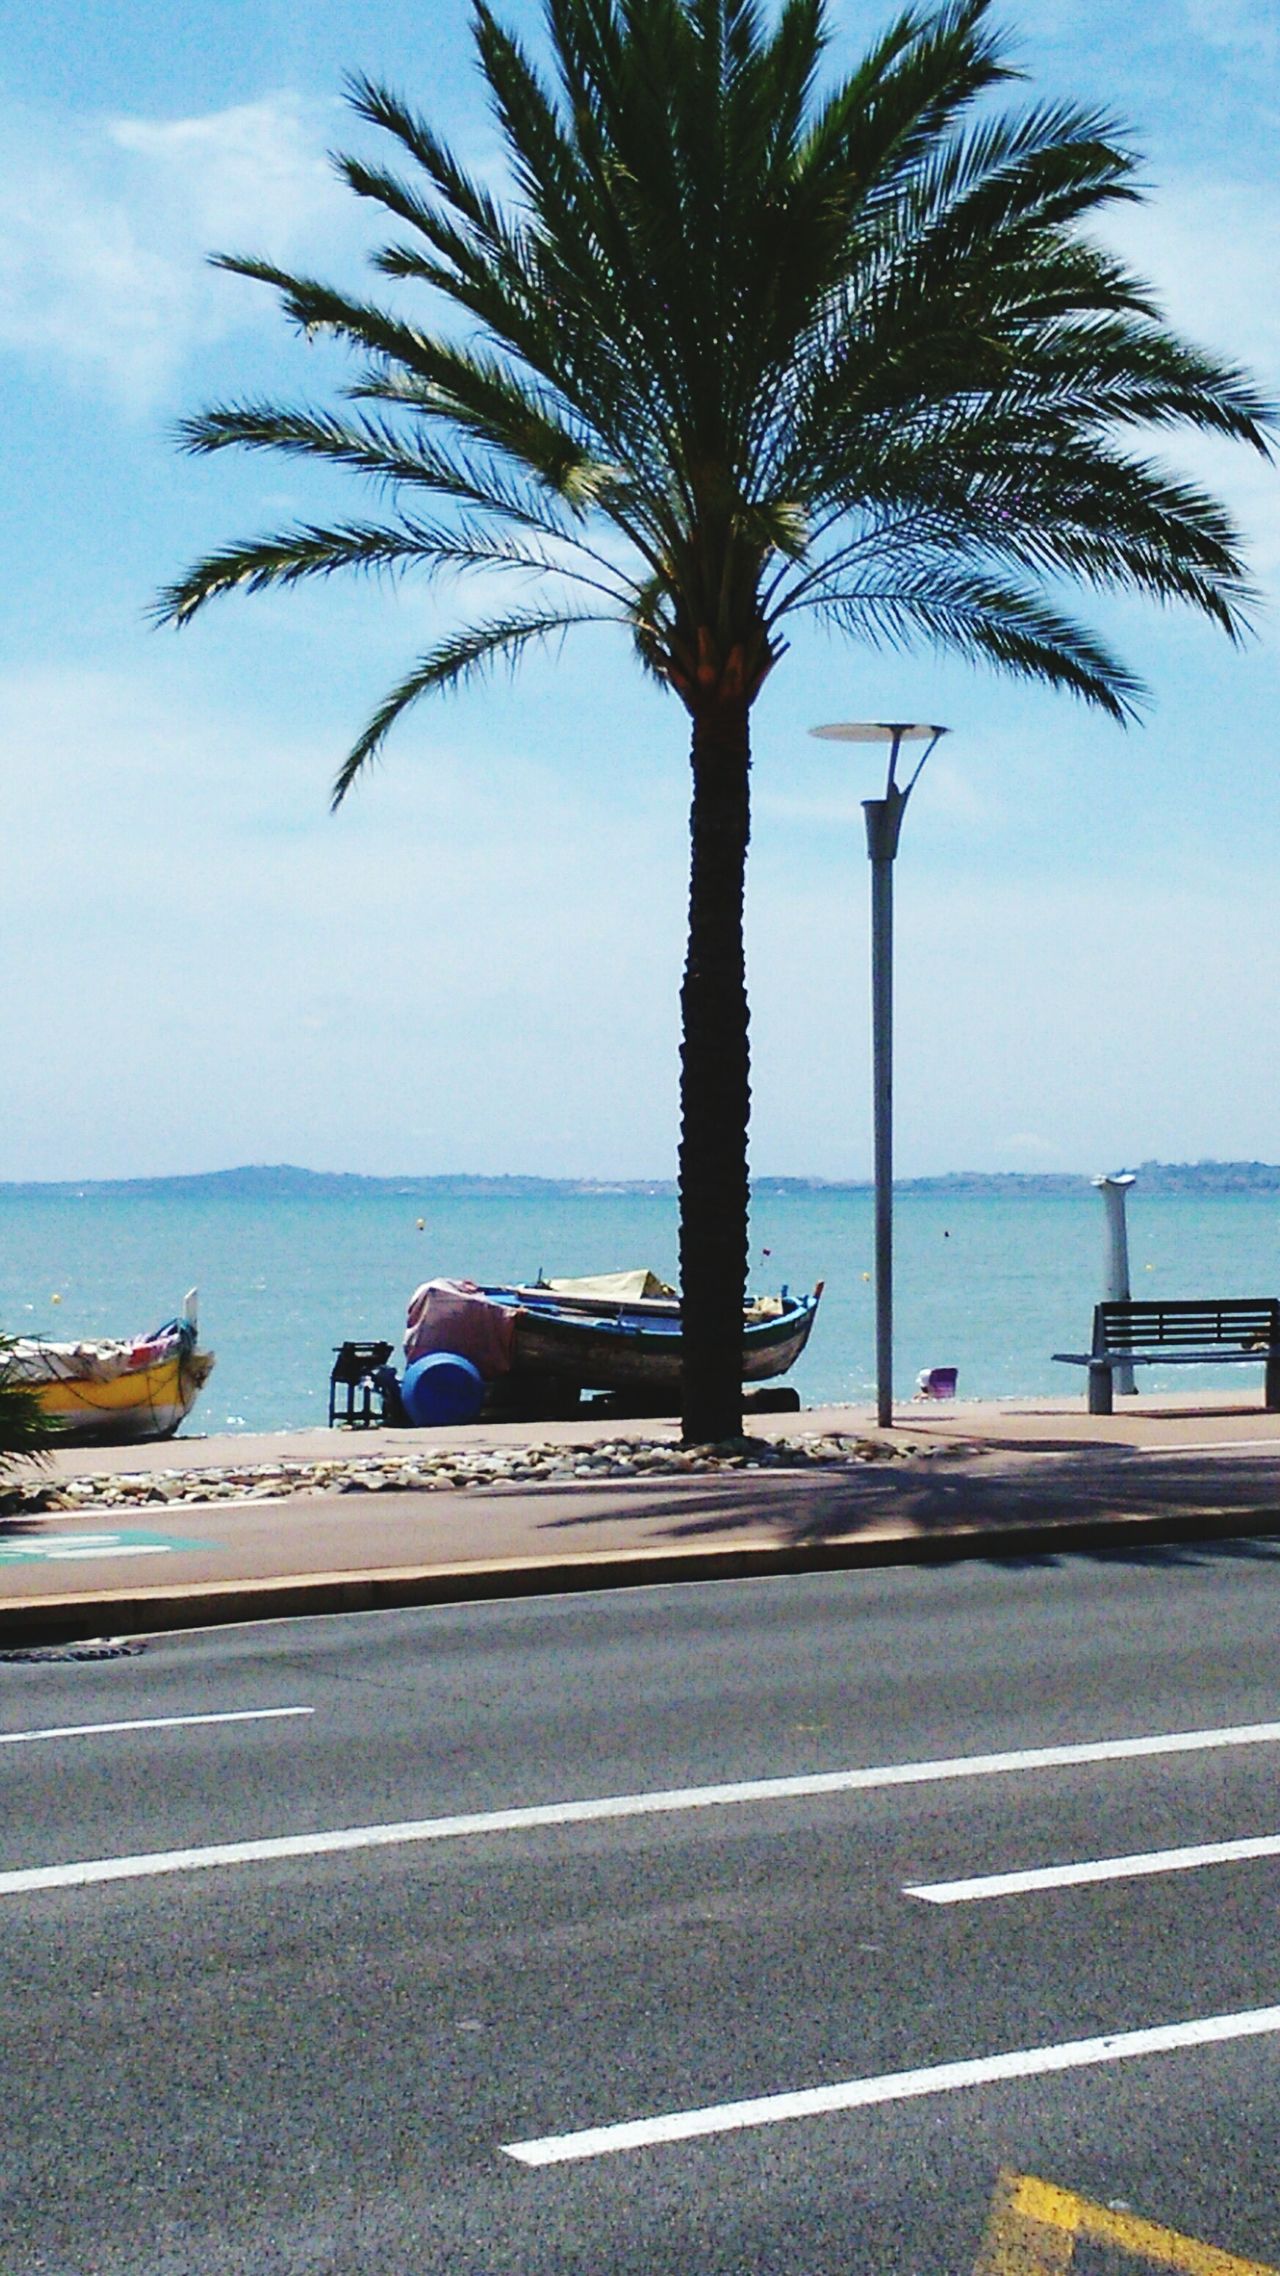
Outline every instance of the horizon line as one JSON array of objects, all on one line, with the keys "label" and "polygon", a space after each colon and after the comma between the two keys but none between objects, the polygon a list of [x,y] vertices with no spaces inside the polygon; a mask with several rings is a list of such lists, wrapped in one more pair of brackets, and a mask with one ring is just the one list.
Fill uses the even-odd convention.
[{"label": "horizon line", "polygon": [[[87,1190],[223,1183],[234,1180],[292,1180],[330,1184],[418,1187],[449,1185],[571,1188],[583,1192],[675,1193],[679,1186],[673,1175],[613,1175],[606,1173],[447,1170],[390,1172],[324,1169],[288,1162],[241,1162],[212,1169],[82,1175],[56,1178],[0,1178],[0,1192],[76,1193]],[[969,1182],[1092,1184],[1101,1176],[1235,1172],[1280,1177],[1280,1165],[1257,1158],[1201,1156],[1198,1160],[1167,1161],[1156,1157],[1105,1172],[1046,1168],[1004,1169],[976,1167],[920,1172],[894,1178],[897,1187]],[[760,1171],[751,1176],[752,1187],[786,1186],[833,1191],[871,1190],[872,1176],[831,1177],[803,1171]]]}]

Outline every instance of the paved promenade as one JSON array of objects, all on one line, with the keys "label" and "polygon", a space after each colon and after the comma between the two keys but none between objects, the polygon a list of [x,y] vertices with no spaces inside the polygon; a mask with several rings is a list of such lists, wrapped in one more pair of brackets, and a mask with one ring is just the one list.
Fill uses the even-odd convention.
[{"label": "paved promenade", "polygon": [[[877,1431],[865,1410],[836,1407],[752,1420],[752,1434],[766,1441],[846,1440],[847,1454],[793,1468],[692,1467],[678,1474],[619,1475],[600,1450],[624,1438],[675,1448],[675,1423],[589,1420],[557,1425],[474,1425],[446,1431],[326,1431],[179,1439],[159,1446],[59,1452],[46,1473],[51,1485],[93,1479],[73,1507],[0,1518],[0,1648],[285,1615],[661,1581],[955,1557],[1044,1554],[1075,1549],[1143,1550],[1203,1538],[1280,1532],[1280,1416],[1263,1412],[1258,1392],[1138,1397],[1107,1419],[1086,1415],[1082,1399],[903,1405],[890,1432]],[[556,1477],[403,1490],[380,1473],[447,1447],[461,1462],[516,1455],[531,1444],[558,1449]],[[292,1467],[289,1492],[254,1473]]]}]

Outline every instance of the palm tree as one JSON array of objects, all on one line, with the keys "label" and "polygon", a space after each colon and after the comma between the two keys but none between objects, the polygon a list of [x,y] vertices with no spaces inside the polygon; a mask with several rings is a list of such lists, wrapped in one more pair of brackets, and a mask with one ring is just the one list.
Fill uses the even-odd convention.
[{"label": "palm tree", "polygon": [[862,642],[928,641],[1070,692],[1123,722],[1141,705],[1140,683],[1057,598],[1064,579],[1187,602],[1239,638],[1249,605],[1237,534],[1218,502],[1143,455],[1142,429],[1181,426],[1236,437],[1265,451],[1268,410],[1244,375],[1172,336],[1143,285],[1087,230],[1098,214],[1134,195],[1135,156],[1110,120],[1060,103],[1007,111],[992,93],[1013,76],[984,0],[906,11],[847,78],[827,78],[825,0],[783,0],[769,22],[757,0],[545,0],[551,76],[474,0],[473,34],[510,165],[511,195],[500,201],[397,94],[361,78],[348,89],[355,112],[397,144],[400,172],[349,155],[336,161],[349,187],[397,227],[374,266],[421,299],[361,299],[253,258],[221,256],[219,265],[272,287],[300,331],[332,335],[357,358],[341,410],[234,401],[183,423],[185,445],[200,454],[238,446],[336,462],[381,492],[382,512],[237,543],[203,560],[160,598],[159,616],[181,624],[213,596],[354,570],[511,574],[527,597],[443,636],[384,698],[336,776],[338,806],[409,706],[586,622],[622,622],[648,672],[679,698],[691,720],[692,842],[688,954],[682,989],[681,1262],[686,1326],[685,1439],[719,1439],[741,1431],[740,1332],[747,1249],[748,1022],[742,938],[752,705],[785,650],[788,619],[820,619]]}]

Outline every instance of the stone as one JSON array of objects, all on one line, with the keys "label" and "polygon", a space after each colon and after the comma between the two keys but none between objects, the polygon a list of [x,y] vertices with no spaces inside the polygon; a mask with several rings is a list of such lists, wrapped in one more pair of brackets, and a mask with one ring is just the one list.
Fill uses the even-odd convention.
[{"label": "stone", "polygon": [[574,1447],[538,1440],[522,1446],[466,1448],[426,1447],[412,1455],[352,1454],[347,1460],[291,1458],[259,1465],[224,1465],[204,1471],[87,1473],[44,1489],[47,1506],[81,1510],[147,1502],[201,1502],[236,1499],[255,1501],[335,1491],[344,1493],[456,1491],[512,1483],[555,1486],[569,1480],[644,1478],[826,1468],[841,1469],[937,1454],[972,1454],[969,1444],[920,1445],[838,1433],[802,1433],[770,1439],[748,1436],[687,1449],[668,1437],[620,1436]]}]

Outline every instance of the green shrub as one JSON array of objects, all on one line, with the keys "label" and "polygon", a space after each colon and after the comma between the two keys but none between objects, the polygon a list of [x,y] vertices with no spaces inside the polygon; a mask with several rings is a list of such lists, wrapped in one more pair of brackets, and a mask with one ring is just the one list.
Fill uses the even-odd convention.
[{"label": "green shrub", "polygon": [[43,1410],[37,1391],[25,1383],[8,1380],[5,1368],[5,1354],[12,1346],[12,1339],[0,1335],[0,1473],[18,1461],[42,1461],[57,1430],[56,1422]]}]

